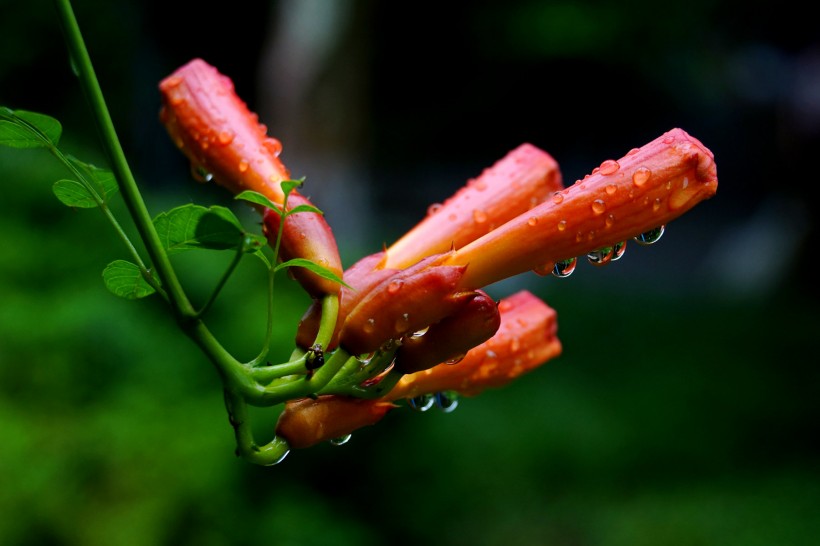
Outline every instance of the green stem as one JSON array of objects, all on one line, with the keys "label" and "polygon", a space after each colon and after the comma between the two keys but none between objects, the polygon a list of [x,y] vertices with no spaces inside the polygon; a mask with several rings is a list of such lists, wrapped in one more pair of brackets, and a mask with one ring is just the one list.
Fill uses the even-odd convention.
[{"label": "green stem", "polygon": [[225,400],[231,423],[235,432],[237,447],[237,454],[252,463],[267,466],[275,465],[280,462],[286,457],[290,450],[288,443],[283,439],[276,436],[267,444],[262,446],[257,445],[252,432],[248,409],[247,405],[241,396],[235,393],[225,390]]},{"label": "green stem", "polygon": [[196,314],[179,281],[159,238],[129,166],[115,129],[78,24],[69,0],[55,0],[60,20],[64,30],[69,51],[81,84],[88,98],[101,134],[104,147],[119,185],[122,195],[157,273],[170,298],[171,303],[178,320],[188,319]]},{"label": "green stem", "polygon": [[195,317],[199,318],[203,317],[211,307],[228,280],[236,269],[244,254],[242,246],[240,246],[237,250],[235,255],[225,272],[214,289],[208,300],[197,313]]}]

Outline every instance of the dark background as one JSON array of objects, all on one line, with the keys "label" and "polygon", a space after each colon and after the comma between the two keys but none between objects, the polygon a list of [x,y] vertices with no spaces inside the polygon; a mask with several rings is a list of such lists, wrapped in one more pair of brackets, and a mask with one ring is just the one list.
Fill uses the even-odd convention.
[{"label": "dark background", "polygon": [[[98,212],[67,210],[52,197],[49,185],[67,174],[44,152],[0,149],[0,515],[0,544],[444,544],[673,545],[806,545],[820,535],[820,507],[816,287],[812,253],[817,248],[818,140],[820,133],[820,34],[806,10],[786,2],[508,1],[502,2],[236,1],[211,9],[196,2],[77,1],[74,6],[120,136],[153,214],[184,202],[230,204],[221,189],[196,184],[158,121],[157,82],[193,57],[202,57],[232,78],[239,93],[284,144],[283,159],[335,228],[346,265],[392,241],[421,218],[430,203],[442,200],[520,143],[529,141],[555,156],[568,183],[674,127],[683,128],[715,152],[720,184],[717,195],[670,225],[661,242],[649,248],[630,246],[624,259],[603,269],[581,264],[568,280],[525,276],[489,288],[498,297],[525,286],[557,308],[563,355],[503,390],[463,400],[454,413],[395,411],[376,427],[360,430],[345,447],[321,446],[293,453],[279,466],[259,469],[235,458],[217,376],[156,301],[130,303],[108,295],[98,275],[108,262],[127,255]],[[52,3],[0,1],[0,104],[54,115],[64,124],[63,149],[105,165],[81,89],[72,75]],[[246,263],[213,312],[212,327],[241,356],[251,357],[262,337],[264,274]],[[307,298],[283,277],[277,345],[284,359]],[[227,262],[219,253],[178,263],[194,294],[205,292]],[[258,412],[259,433],[272,430],[276,412]]]}]

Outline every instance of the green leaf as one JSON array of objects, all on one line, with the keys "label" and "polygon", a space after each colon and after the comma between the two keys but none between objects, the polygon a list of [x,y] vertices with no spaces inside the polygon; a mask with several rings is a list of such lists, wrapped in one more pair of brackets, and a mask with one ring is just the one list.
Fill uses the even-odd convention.
[{"label": "green leaf", "polygon": [[70,207],[83,208],[93,208],[98,206],[97,201],[85,185],[75,180],[64,179],[55,182],[52,188],[54,194],[62,203]]},{"label": "green leaf", "polygon": [[304,179],[300,180],[289,180],[281,182],[281,186],[282,190],[286,197],[289,196],[292,191],[297,188],[302,186],[304,182]]},{"label": "green leaf", "polygon": [[198,205],[188,204],[160,214],[154,219],[154,223],[164,247],[170,254],[193,249],[207,249],[218,250],[237,249],[244,245],[245,233],[239,221],[229,209],[219,206],[214,206],[207,208]]},{"label": "green leaf", "polygon": [[330,270],[310,260],[302,258],[295,258],[279,264],[275,267],[275,272],[287,267],[302,267],[307,269],[326,279],[328,279],[338,283],[343,286],[350,288],[341,278]]},{"label": "green leaf", "polygon": [[80,171],[98,194],[102,198],[104,202],[109,202],[111,197],[119,191],[119,187],[115,176],[113,172],[107,169],[100,168],[92,164],[86,163],[72,156],[68,156],[69,161]]},{"label": "green leaf", "polygon": [[81,208],[93,208],[100,205],[100,199],[105,204],[118,190],[117,180],[112,172],[81,161],[69,155],[68,160],[82,175],[81,181],[71,180],[61,180],[55,183],[52,188],[56,197],[67,206]]},{"label": "green leaf", "polygon": [[289,216],[292,214],[304,212],[309,212],[318,214],[322,215],[323,213],[321,210],[311,205],[299,205],[294,207],[286,212],[285,216]]},{"label": "green leaf", "polygon": [[245,190],[234,197],[237,200],[242,200],[256,204],[271,209],[278,210],[281,208],[261,193],[260,193],[249,190]]},{"label": "green leaf", "polygon": [[58,144],[62,131],[59,121],[47,115],[21,110],[12,111],[4,107],[0,112],[0,145],[18,148],[33,148],[54,146]]},{"label": "green leaf", "polygon": [[109,264],[104,270],[102,274],[104,282],[108,290],[117,296],[127,299],[139,299],[153,294],[155,290],[146,280],[143,276],[139,268],[136,264],[123,260],[115,260]]}]

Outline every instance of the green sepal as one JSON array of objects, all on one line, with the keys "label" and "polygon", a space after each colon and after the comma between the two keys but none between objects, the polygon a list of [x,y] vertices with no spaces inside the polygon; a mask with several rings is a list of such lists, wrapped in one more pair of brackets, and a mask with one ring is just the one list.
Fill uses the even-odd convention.
[{"label": "green sepal", "polygon": [[275,272],[288,267],[302,267],[307,269],[326,279],[333,281],[347,288],[351,288],[337,275],[327,268],[307,259],[301,258],[295,258],[281,263],[276,266]]},{"label": "green sepal", "polygon": [[124,260],[115,260],[106,266],[102,274],[105,285],[108,290],[116,296],[131,300],[143,298],[152,294],[156,291],[147,281],[144,277],[139,267],[134,263]]}]

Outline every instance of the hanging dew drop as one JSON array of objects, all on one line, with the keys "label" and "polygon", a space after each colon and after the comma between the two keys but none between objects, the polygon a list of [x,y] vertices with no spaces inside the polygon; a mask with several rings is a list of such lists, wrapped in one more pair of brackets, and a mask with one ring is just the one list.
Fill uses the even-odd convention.
[{"label": "hanging dew drop", "polygon": [[342,436],[329,440],[329,444],[336,446],[340,446],[345,444],[349,442],[352,436],[352,434],[347,434],[343,436]]},{"label": "hanging dew drop", "polygon": [[660,239],[663,234],[666,226],[662,225],[658,227],[643,233],[633,238],[639,244],[644,245],[648,245],[652,244],[656,242]]},{"label": "hanging dew drop", "polygon": [[290,451],[291,450],[288,450],[283,453],[279,458],[263,463],[262,466],[274,466],[280,463],[289,455]]},{"label": "hanging dew drop", "polygon": [[574,257],[569,259],[560,261],[555,263],[552,273],[554,277],[561,278],[565,278],[572,274],[576,268],[577,262],[577,258]]},{"label": "hanging dew drop", "polygon": [[466,355],[466,353],[462,354],[461,354],[449,359],[444,362],[445,365],[453,365],[457,364],[463,360]]},{"label": "hanging dew drop", "polygon": [[452,391],[444,391],[438,392],[434,395],[434,403],[440,410],[446,413],[449,413],[456,409],[458,405],[458,396],[456,392]]},{"label": "hanging dew drop", "polygon": [[408,406],[412,409],[420,412],[424,412],[430,409],[435,403],[434,396],[430,394],[425,394],[419,396],[408,399],[407,402]]},{"label": "hanging dew drop", "polygon": [[194,179],[198,182],[202,183],[206,183],[211,182],[213,178],[213,174],[207,171],[204,167],[197,165],[191,164],[191,174]]},{"label": "hanging dew drop", "polygon": [[626,240],[621,242],[617,243],[613,246],[613,254],[610,261],[616,261],[621,258],[624,254],[626,249]]},{"label": "hanging dew drop", "polygon": [[588,262],[596,266],[602,266],[608,264],[612,259],[614,252],[614,247],[603,247],[599,249],[589,253],[587,257]]}]

